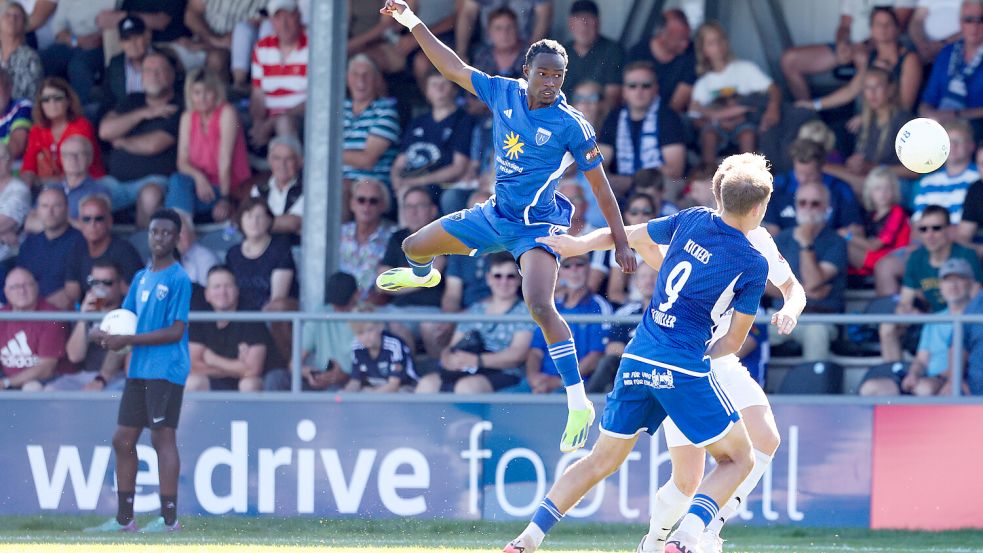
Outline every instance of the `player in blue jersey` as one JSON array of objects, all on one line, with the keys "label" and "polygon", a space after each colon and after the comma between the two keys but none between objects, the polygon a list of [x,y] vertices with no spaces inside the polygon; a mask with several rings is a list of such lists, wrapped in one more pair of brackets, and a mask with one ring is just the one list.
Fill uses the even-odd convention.
[{"label": "player in blue jersey", "polygon": [[137,314],[137,326],[135,335],[110,335],[98,330],[90,333],[90,339],[113,351],[133,347],[126,382],[120,403],[118,427],[113,439],[116,462],[118,509],[116,517],[99,526],[86,530],[102,532],[132,532],[137,530],[133,507],[138,466],[136,445],[144,427],[150,428],[152,444],[156,452],[159,470],[161,515],[143,528],[143,532],[173,532],[181,528],[176,516],[177,491],[180,464],[176,441],[176,430],[180,414],[184,385],[190,370],[187,326],[191,297],[191,281],[174,255],[181,227],[181,218],[173,209],[161,209],[151,216],[148,239],[153,260],[147,268],[137,272],[122,307]]},{"label": "player in blue jersey", "polygon": [[[708,476],[693,499],[693,505],[665,550],[680,553],[695,551],[704,527],[716,517],[718,506],[730,499],[740,483],[748,477],[754,464],[750,440],[736,409],[711,372],[711,360],[736,353],[746,338],[764,290],[768,264],[746,236],[761,224],[772,189],[772,178],[760,156],[745,154],[728,159],[719,170],[722,209],[717,213],[705,208],[694,208],[627,229],[630,244],[653,266],[663,265],[650,306],[625,352],[602,418],[601,434],[592,452],[559,477],[525,530],[504,548],[505,553],[529,553],[538,548],[549,529],[597,483],[617,470],[628,456],[642,430],[652,434],[669,414],[682,432],[695,445],[706,448],[717,460],[717,468]],[[725,335],[710,343],[715,329],[732,309],[731,324]],[[669,244],[664,259],[657,244]]]},{"label": "player in blue jersey", "polygon": [[472,255],[508,250],[516,260],[523,275],[523,295],[532,316],[542,330],[549,346],[548,350],[566,388],[569,417],[559,446],[563,452],[583,447],[595,412],[585,393],[570,329],[557,311],[553,302],[559,256],[550,248],[536,239],[567,231],[573,211],[572,203],[555,189],[560,178],[574,163],[585,173],[612,232],[616,259],[625,272],[633,272],[636,262],[628,243],[618,206],[604,171],[593,128],[578,111],[569,106],[560,90],[566,71],[567,55],[563,47],[553,40],[542,40],[529,47],[523,70],[526,80],[491,77],[465,64],[454,52],[438,40],[401,0],[388,0],[380,12],[389,15],[411,30],[427,57],[445,77],[486,102],[492,114],[494,143],[498,145],[495,196],[482,204],[442,217],[407,238],[402,246],[411,267],[388,270],[378,277],[377,284],[382,290],[395,291],[409,287],[430,287],[440,283],[440,273],[432,267],[434,256],[447,254]]}]

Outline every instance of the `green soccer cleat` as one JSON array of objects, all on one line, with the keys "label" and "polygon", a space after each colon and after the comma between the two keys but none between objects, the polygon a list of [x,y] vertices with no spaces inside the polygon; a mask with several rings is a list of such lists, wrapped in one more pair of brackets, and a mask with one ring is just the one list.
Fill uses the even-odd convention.
[{"label": "green soccer cleat", "polygon": [[569,410],[567,422],[560,444],[560,450],[565,453],[570,452],[583,447],[586,443],[589,431],[595,418],[595,411],[593,405],[588,400],[587,409]]},{"label": "green soccer cleat", "polygon": [[179,521],[175,520],[174,525],[169,525],[165,524],[164,517],[161,516],[156,518],[144,527],[141,531],[144,533],[167,533],[180,531],[182,528]]},{"label": "green soccer cleat", "polygon": [[137,532],[138,528],[134,520],[131,520],[128,524],[124,525],[120,524],[114,516],[102,524],[94,527],[85,528],[83,532],[90,533],[106,533],[129,532]]},{"label": "green soccer cleat", "polygon": [[412,268],[394,268],[384,272],[377,277],[376,282],[377,287],[385,291],[392,292],[398,291],[407,288],[431,288],[437,286],[441,280],[441,273],[436,269],[432,268],[428,279],[421,283],[413,273]]}]

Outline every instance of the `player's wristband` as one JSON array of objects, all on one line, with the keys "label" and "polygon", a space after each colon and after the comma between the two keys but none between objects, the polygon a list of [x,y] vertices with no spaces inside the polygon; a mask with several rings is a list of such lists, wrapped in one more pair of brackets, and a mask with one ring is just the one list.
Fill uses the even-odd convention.
[{"label": "player's wristband", "polygon": [[392,12],[392,17],[399,23],[411,31],[417,25],[422,22],[403,0],[394,0],[394,3],[400,5],[404,6],[404,10],[400,14],[397,9]]}]

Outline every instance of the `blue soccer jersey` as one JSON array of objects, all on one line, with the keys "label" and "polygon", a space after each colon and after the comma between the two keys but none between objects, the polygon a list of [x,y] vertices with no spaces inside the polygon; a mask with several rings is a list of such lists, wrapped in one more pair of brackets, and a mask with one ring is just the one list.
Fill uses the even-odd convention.
[{"label": "blue soccer jersey", "polygon": [[473,71],[471,80],[477,96],[489,107],[493,120],[493,143],[496,148],[496,172],[495,203],[500,216],[529,225],[548,224],[569,227],[573,207],[564,197],[556,195],[556,186],[564,172],[575,162],[582,171],[592,170],[601,164],[602,157],[596,143],[594,130],[581,113],[567,104],[561,92],[551,106],[533,110],[528,109],[527,81],[490,76],[479,71]]},{"label": "blue soccer jersey", "polygon": [[176,321],[185,321],[185,330],[180,341],[160,345],[133,347],[128,376],[130,378],[167,380],[175,384],[184,385],[190,370],[190,359],[188,345],[188,319],[191,297],[191,281],[181,265],[176,262],[159,272],[144,268],[136,274],[122,307],[137,313],[137,335],[170,327]]}]

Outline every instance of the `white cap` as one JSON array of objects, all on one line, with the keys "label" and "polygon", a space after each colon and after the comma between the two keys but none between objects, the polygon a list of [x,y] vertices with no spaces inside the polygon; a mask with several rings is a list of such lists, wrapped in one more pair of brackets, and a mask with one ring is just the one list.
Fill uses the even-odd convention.
[{"label": "white cap", "polygon": [[271,16],[282,10],[297,11],[298,9],[298,4],[296,0],[269,0],[266,9],[267,13]]}]

